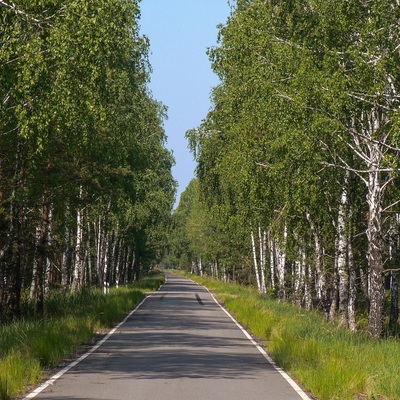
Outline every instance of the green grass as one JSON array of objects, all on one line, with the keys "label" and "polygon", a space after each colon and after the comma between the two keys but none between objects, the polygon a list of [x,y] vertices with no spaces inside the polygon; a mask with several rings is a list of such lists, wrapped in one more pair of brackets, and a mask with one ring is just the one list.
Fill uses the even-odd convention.
[{"label": "green grass", "polygon": [[265,344],[267,352],[283,369],[289,373],[308,391],[317,398],[323,400],[345,400],[364,399],[375,400],[400,399],[400,343],[395,340],[375,340],[362,333],[355,334],[328,322],[318,312],[308,312],[298,307],[261,296],[254,290],[233,284],[227,284],[204,277],[189,277],[206,286],[215,293],[237,320],[256,337]]},{"label": "green grass", "polygon": [[[40,322],[30,318],[5,325],[0,325],[0,400],[9,400],[19,395],[27,386],[37,384],[45,375],[48,370],[57,366],[66,358],[78,350],[80,345],[89,343],[95,336],[98,331],[110,328],[114,324],[119,321],[145,297],[145,292],[156,290],[164,281],[163,275],[159,273],[154,273],[127,288],[111,289],[109,294],[105,295],[99,290],[83,290],[73,296],[62,296],[55,294],[46,303],[45,310],[46,318]],[[28,304],[25,309],[30,309]]]}]

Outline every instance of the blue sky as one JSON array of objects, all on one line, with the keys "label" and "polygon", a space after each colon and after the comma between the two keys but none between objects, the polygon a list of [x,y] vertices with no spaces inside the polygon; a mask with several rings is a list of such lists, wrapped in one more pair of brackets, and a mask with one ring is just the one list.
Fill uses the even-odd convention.
[{"label": "blue sky", "polygon": [[164,126],[168,140],[167,147],[173,151],[176,162],[172,172],[179,185],[177,195],[177,204],[180,195],[194,176],[195,164],[184,137],[186,130],[199,126],[211,107],[210,96],[211,88],[218,84],[218,79],[212,72],[210,63],[206,54],[206,49],[216,45],[218,30],[216,26],[220,23],[225,23],[230,12],[230,7],[227,0],[141,0],[141,33],[147,36],[150,40],[150,60],[153,70],[151,81],[149,85],[155,99],[159,100],[168,107],[168,118]]}]

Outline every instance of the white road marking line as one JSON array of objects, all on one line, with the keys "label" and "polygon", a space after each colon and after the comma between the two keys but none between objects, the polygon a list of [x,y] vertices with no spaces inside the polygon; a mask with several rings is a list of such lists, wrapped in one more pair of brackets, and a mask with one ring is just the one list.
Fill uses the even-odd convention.
[{"label": "white road marking line", "polygon": [[151,295],[144,298],[136,307],[136,308],[129,313],[117,326],[110,330],[108,334],[95,345],[87,352],[54,375],[49,379],[41,385],[28,394],[23,400],[35,398],[39,394],[48,387],[54,384],[54,382],[71,369],[77,365],[95,351],[111,337],[115,332],[118,329],[134,314]]},{"label": "white road marking line", "polygon": [[[108,334],[87,352],[54,375],[46,381],[41,385],[28,394],[23,400],[30,399],[35,397],[48,387],[54,384],[54,382],[71,369],[77,365],[95,351],[112,336],[115,332],[117,330],[134,314],[151,295],[148,295],[137,305],[135,309],[130,312],[117,326],[110,330]],[[161,285],[158,290],[167,282],[167,278],[165,278],[165,283]]]},{"label": "white road marking line", "polygon": [[[48,387],[54,384],[54,382],[71,369],[77,365],[95,351],[113,335],[142,305],[151,295],[146,297],[115,327],[101,340],[86,353],[71,363],[27,395],[23,400],[31,399],[35,397]],[[265,351],[236,320],[218,301],[210,291],[209,289],[204,286],[200,285],[196,282],[192,281],[197,285],[204,287],[209,293],[215,302],[224,312],[238,327],[258,350],[267,360],[282,376],[300,396],[304,400],[312,400],[287,373],[277,366],[273,360],[268,355]],[[167,277],[164,282],[167,283]],[[160,290],[163,285],[161,285],[159,289]]]},{"label": "white road marking line", "polygon": [[303,400],[312,400],[303,390],[283,369],[276,365],[276,364],[273,360],[266,352],[252,337],[238,321],[221,305],[210,290],[206,287],[197,283],[198,282],[192,281],[200,286],[204,287],[209,293],[215,302],[224,312],[236,325],[251,342],[264,357],[274,368],[278,372],[281,374],[281,375],[299,395]]}]

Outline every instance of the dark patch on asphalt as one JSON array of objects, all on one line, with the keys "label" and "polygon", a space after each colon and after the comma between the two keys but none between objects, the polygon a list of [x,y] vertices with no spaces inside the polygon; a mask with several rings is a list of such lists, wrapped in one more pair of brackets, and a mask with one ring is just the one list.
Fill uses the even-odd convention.
[{"label": "dark patch on asphalt", "polygon": [[196,293],[195,295],[197,300],[200,305],[204,305],[204,304],[199,295],[199,294]]}]

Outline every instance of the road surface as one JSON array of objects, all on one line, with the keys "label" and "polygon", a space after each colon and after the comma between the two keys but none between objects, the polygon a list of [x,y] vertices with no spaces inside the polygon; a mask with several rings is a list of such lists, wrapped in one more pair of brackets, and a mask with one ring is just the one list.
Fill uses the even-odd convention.
[{"label": "road surface", "polygon": [[167,275],[167,282],[155,293],[148,297],[140,307],[99,347],[81,361],[64,372],[50,384],[46,384],[25,398],[54,400],[59,399],[78,400],[118,400],[127,399],[150,400],[195,400],[202,399],[235,400],[296,400],[308,398],[294,383],[290,384],[259,351],[243,332],[217,303],[206,289],[185,278]]}]

